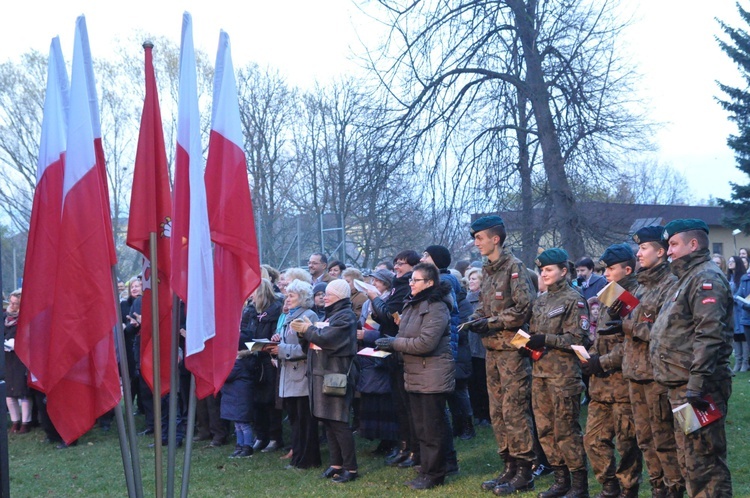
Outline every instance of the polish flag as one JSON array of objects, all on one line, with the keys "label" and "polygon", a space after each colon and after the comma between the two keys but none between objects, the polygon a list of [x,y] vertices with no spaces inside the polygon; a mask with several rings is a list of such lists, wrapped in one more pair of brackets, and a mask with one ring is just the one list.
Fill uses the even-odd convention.
[{"label": "polish flag", "polygon": [[67,128],[67,148],[62,196],[63,200],[58,247],[57,276],[54,286],[54,303],[46,379],[43,384],[47,394],[47,408],[53,423],[65,442],[72,442],[89,430],[99,417],[116,406],[121,397],[113,333],[116,317],[111,267],[101,180],[98,172],[89,99],[91,95],[84,62],[85,18],[77,18],[70,91],[70,109]]},{"label": "polish flag", "polygon": [[[171,197],[164,137],[152,56],[152,45],[145,44],[145,96],[133,179],[127,240],[127,245],[140,252],[144,260],[140,350],[141,364],[141,374],[152,391],[154,383],[152,312],[152,292],[155,287],[158,293],[160,345],[167,345],[171,342],[172,320],[172,299],[170,283],[171,269],[170,239],[171,221]],[[170,347],[160,347],[160,363],[161,395],[169,393],[170,377]],[[150,233],[155,233],[157,238],[157,263],[158,269],[155,273],[150,262]]]},{"label": "polish flag", "polygon": [[177,138],[174,187],[172,245],[172,288],[186,304],[186,324],[185,353],[189,356],[203,350],[206,342],[215,336],[214,281],[211,244],[207,211],[202,150],[200,136],[200,119],[198,106],[196,66],[192,32],[192,17],[186,12],[183,17],[180,63]]},{"label": "polish flag", "polygon": [[205,180],[212,240],[215,244],[214,261],[216,316],[216,335],[205,342],[205,349],[186,357],[186,366],[196,377],[196,397],[203,398],[219,391],[233,367],[239,345],[239,329],[244,302],[260,283],[260,266],[251,199],[244,151],[237,91],[228,34],[221,31],[215,70],[212,121]]},{"label": "polish flag", "polygon": [[43,392],[49,362],[50,334],[57,265],[58,244],[61,214],[64,165],[66,145],[66,122],[69,103],[69,79],[58,36],[51,41],[48,63],[47,81],[37,171],[37,181],[33,202],[24,270],[23,306],[20,313],[14,350],[30,372],[30,385]]}]

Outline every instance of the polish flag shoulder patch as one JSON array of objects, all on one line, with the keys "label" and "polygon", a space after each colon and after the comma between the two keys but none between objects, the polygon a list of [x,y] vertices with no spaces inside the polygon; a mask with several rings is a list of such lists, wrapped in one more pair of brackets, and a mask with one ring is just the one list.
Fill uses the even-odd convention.
[{"label": "polish flag shoulder patch", "polygon": [[578,301],[577,303],[577,307],[580,308],[584,308],[585,306],[585,305],[582,301]]},{"label": "polish flag shoulder patch", "polygon": [[511,279],[518,279],[519,277],[519,276],[518,272],[515,272],[511,274]]},{"label": "polish flag shoulder patch", "polygon": [[711,290],[713,289],[713,285],[712,282],[703,282],[702,285],[702,289],[705,290]]}]

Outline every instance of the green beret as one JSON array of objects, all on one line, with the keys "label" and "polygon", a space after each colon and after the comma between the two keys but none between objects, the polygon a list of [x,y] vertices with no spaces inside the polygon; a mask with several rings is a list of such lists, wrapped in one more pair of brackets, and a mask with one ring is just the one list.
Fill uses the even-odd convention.
[{"label": "green beret", "polygon": [[500,225],[505,225],[503,220],[500,216],[494,215],[486,216],[479,218],[472,223],[470,227],[470,235],[474,238],[477,232],[488,229],[492,227]]},{"label": "green beret", "polygon": [[536,265],[540,268],[551,265],[562,264],[567,262],[569,258],[568,253],[564,249],[558,248],[552,248],[544,251],[537,257],[535,261]]},{"label": "green beret", "polygon": [[629,244],[623,243],[610,245],[604,252],[600,258],[599,263],[606,268],[617,263],[626,262],[631,260],[636,256]]},{"label": "green beret", "polygon": [[667,241],[675,234],[688,231],[698,230],[702,230],[709,234],[709,227],[703,220],[697,219],[679,219],[669,222],[664,228],[663,234],[662,236],[663,240]]},{"label": "green beret", "polygon": [[664,241],[662,237],[663,236],[664,226],[653,225],[651,226],[647,226],[640,229],[632,236],[632,240],[637,244],[641,244],[647,242],[657,242],[663,245]]}]

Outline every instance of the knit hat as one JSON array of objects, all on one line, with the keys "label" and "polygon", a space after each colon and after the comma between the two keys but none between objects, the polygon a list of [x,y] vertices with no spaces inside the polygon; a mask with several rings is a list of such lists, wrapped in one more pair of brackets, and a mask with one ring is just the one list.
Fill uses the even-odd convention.
[{"label": "knit hat", "polygon": [[393,277],[393,273],[385,269],[379,269],[372,273],[370,276],[384,283],[390,288],[392,285]]},{"label": "knit hat", "polygon": [[325,290],[326,294],[334,295],[340,299],[349,298],[351,297],[351,291],[349,283],[343,279],[337,279],[328,283],[328,284]]},{"label": "knit hat", "polygon": [[446,247],[439,245],[431,245],[426,248],[424,252],[430,255],[435,265],[439,269],[447,269],[451,262],[451,258],[450,251]]},{"label": "knit hat", "polygon": [[322,292],[323,293],[327,292],[326,291],[327,283],[325,282],[320,282],[314,285],[313,288],[313,297],[317,294]]}]

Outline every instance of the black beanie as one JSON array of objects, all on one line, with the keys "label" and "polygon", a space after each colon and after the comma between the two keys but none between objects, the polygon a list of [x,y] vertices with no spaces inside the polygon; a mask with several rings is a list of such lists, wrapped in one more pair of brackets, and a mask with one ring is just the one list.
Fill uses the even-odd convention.
[{"label": "black beanie", "polygon": [[424,251],[430,255],[434,263],[438,269],[447,269],[451,262],[451,258],[450,251],[446,247],[439,245],[430,245]]}]

